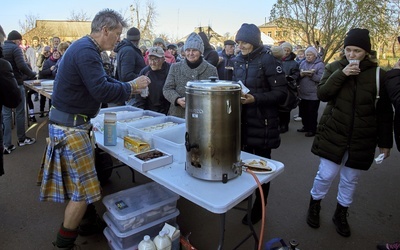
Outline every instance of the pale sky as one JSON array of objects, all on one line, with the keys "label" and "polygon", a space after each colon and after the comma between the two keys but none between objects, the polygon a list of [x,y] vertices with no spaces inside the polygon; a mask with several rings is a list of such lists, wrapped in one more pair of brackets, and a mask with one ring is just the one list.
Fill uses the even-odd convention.
[{"label": "pale sky", "polygon": [[[166,34],[172,39],[178,39],[183,37],[193,31],[195,27],[210,25],[213,30],[222,35],[227,32],[234,34],[240,27],[242,23],[253,23],[258,26],[269,20],[270,11],[276,0],[249,0],[245,1],[233,0],[229,1],[215,0],[202,0],[198,1],[190,0],[152,0],[156,7],[157,17],[155,28],[156,35],[162,34]],[[91,21],[97,12],[105,8],[113,9],[119,12],[127,18],[130,17],[129,7],[134,1],[121,0],[117,1],[103,0],[69,0],[65,1],[53,0],[52,1],[46,0],[22,0],[18,1],[1,1],[1,7],[0,24],[5,31],[6,35],[12,30],[21,31],[19,23],[24,22],[27,16],[38,16],[38,20],[65,20],[70,17],[73,10],[77,13],[85,12]],[[142,7],[141,9],[144,15],[144,5],[147,0],[141,0]]]}]

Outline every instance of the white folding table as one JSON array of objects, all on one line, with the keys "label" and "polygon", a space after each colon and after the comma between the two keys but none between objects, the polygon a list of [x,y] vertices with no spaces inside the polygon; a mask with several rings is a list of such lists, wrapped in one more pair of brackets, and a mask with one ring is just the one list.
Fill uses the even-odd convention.
[{"label": "white folding table", "polygon": [[[96,140],[98,147],[130,167],[181,196],[211,212],[216,214],[220,214],[221,229],[218,249],[222,249],[224,244],[225,222],[225,213],[237,205],[246,198],[249,197],[249,208],[251,208],[251,196],[257,187],[257,183],[251,175],[247,173],[242,173],[242,175],[230,180],[226,184],[221,181],[210,181],[197,179],[189,175],[185,170],[185,164],[179,164],[175,162],[171,164],[145,172],[133,167],[128,157],[136,153],[124,148],[123,140],[118,137],[116,146],[104,146],[104,139],[103,134],[99,132],[95,132]],[[274,172],[267,174],[258,174],[257,177],[261,183],[267,183],[269,182],[284,171],[284,167],[283,163],[274,160],[262,158],[275,168]],[[252,159],[260,159],[261,157],[244,152],[241,152],[241,160]],[[258,245],[258,237],[254,230],[253,225],[249,225],[251,233],[241,244],[250,237],[253,236]]]}]

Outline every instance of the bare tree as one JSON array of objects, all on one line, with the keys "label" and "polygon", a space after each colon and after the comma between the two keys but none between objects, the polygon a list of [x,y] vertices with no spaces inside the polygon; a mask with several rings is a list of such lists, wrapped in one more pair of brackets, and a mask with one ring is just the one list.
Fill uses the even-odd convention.
[{"label": "bare tree", "polygon": [[271,10],[271,20],[275,22],[279,28],[289,33],[290,38],[299,37],[304,44],[310,45],[314,45],[315,41],[319,41],[325,48],[324,62],[328,62],[343,46],[343,41],[347,31],[354,27],[367,28],[371,31],[371,35],[380,34],[374,27],[379,23],[379,30],[387,30],[384,20],[388,17],[385,5],[388,1],[360,0],[347,1],[339,0],[278,0]]},{"label": "bare tree", "polygon": [[80,12],[75,12],[74,10],[72,11],[71,12],[70,17],[66,20],[71,21],[90,21],[91,19],[91,17],[87,15],[87,13],[83,11],[85,10],[80,10]]},{"label": "bare tree", "polygon": [[25,15],[25,20],[19,20],[19,25],[21,29],[21,33],[24,34],[31,30],[31,29],[35,28],[36,24],[36,20],[40,19],[38,13],[36,16],[30,13],[31,14]]},{"label": "bare tree", "polygon": [[131,25],[139,29],[141,33],[141,37],[144,39],[154,40],[155,35],[152,31],[154,27],[154,22],[155,24],[157,14],[155,4],[150,0],[146,1],[145,6],[142,6],[140,0],[134,0],[133,4],[130,5],[130,15]]}]

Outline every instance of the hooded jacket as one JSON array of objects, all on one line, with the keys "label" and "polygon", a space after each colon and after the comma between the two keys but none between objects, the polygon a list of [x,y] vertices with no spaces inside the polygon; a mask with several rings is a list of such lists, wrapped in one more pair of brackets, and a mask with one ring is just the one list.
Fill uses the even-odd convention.
[{"label": "hooded jacket", "polygon": [[250,91],[249,93],[254,96],[255,102],[251,104],[242,105],[241,129],[242,141],[242,146],[249,146],[261,148],[278,148],[280,144],[280,134],[278,129],[279,121],[279,114],[278,109],[280,104],[284,102],[287,96],[287,84],[285,74],[282,69],[281,63],[270,54],[270,50],[267,47],[261,46],[254,49],[249,55],[243,56],[241,52],[236,56],[234,64],[233,80],[242,82]]},{"label": "hooded jacket", "polygon": [[207,61],[212,65],[216,67],[218,67],[217,66],[219,59],[218,53],[211,45],[208,39],[206,34],[204,32],[200,32],[198,33],[202,40],[204,44],[204,49],[203,58]]},{"label": "hooded jacket", "polygon": [[[327,65],[317,91],[318,96],[321,101],[328,102],[318,125],[317,132],[312,147],[312,153],[336,163],[340,164],[346,151],[348,152],[348,158],[345,166],[356,169],[364,170],[368,170],[373,162],[376,146],[383,148],[391,148],[393,144],[392,126],[393,120],[393,110],[388,96],[386,92],[385,85],[380,80],[379,100],[375,103],[377,97],[376,76],[376,70],[377,64],[366,59],[360,62],[360,74],[356,76],[346,76],[342,71],[349,62],[345,58]],[[380,70],[380,79],[383,79],[385,71]]]},{"label": "hooded jacket", "polygon": [[139,48],[138,48],[129,40],[125,38],[118,44],[114,50],[117,54],[116,61],[117,59],[116,79],[117,79],[123,82],[127,82],[132,80],[138,77],[140,72],[146,65],[143,58],[142,54]]}]

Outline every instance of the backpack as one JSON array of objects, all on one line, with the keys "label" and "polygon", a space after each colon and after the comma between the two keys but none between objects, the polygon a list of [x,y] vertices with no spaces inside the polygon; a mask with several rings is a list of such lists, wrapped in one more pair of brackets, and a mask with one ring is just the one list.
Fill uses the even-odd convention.
[{"label": "backpack", "polygon": [[279,111],[284,112],[289,112],[297,107],[300,101],[300,99],[298,96],[298,85],[296,80],[290,76],[288,76],[286,77],[287,83],[287,97],[284,103],[279,106]]},{"label": "backpack", "polygon": [[[298,85],[296,80],[290,76],[286,76],[287,84],[287,97],[284,103],[280,105],[279,106],[279,111],[282,112],[289,112],[297,107],[300,101],[300,99],[298,96]],[[273,54],[270,48],[266,52],[266,53],[272,55],[276,61],[277,59]],[[259,60],[260,68],[261,70],[263,66],[261,62],[261,56]]]}]

